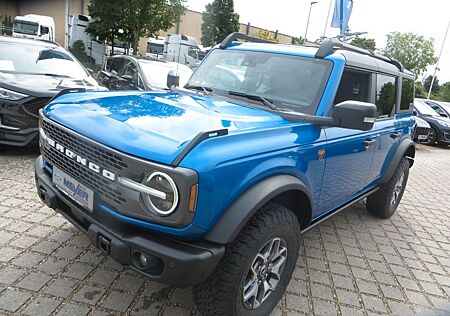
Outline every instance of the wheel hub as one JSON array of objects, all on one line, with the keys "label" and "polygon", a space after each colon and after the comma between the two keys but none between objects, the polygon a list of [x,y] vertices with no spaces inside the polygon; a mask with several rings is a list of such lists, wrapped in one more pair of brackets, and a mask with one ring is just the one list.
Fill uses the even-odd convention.
[{"label": "wheel hub", "polygon": [[245,307],[249,309],[256,309],[267,299],[277,286],[280,280],[285,264],[287,257],[287,245],[284,239],[280,238],[273,238],[265,244],[254,258],[248,271],[247,271],[243,287],[243,299]]}]

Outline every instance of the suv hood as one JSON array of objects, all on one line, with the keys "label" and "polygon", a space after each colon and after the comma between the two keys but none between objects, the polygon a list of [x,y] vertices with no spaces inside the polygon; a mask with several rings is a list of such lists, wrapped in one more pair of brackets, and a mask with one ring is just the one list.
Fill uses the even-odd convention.
[{"label": "suv hood", "polygon": [[271,127],[289,123],[279,116],[269,112],[223,99],[194,94],[165,92],[128,92],[95,92],[79,94],[69,94],[61,96],[45,107],[44,112],[45,116],[91,139],[128,154],[150,160],[167,164],[171,164],[178,155],[198,133],[226,129],[231,133],[236,133],[241,131]]},{"label": "suv hood", "polygon": [[106,90],[102,87],[90,76],[86,76],[85,78],[68,78],[55,76],[23,74],[19,73],[10,73],[0,72],[0,86],[8,89],[29,95],[40,97],[44,96],[49,97],[53,96],[62,90],[68,88],[84,88],[87,90]]}]

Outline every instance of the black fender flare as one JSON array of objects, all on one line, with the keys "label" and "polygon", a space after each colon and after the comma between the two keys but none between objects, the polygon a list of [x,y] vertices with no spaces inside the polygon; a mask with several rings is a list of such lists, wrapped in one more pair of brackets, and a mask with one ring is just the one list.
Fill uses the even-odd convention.
[{"label": "black fender flare", "polygon": [[[382,184],[387,182],[391,178],[398,166],[401,160],[404,156],[407,156],[410,162],[410,167],[412,167],[414,162],[415,148],[415,144],[411,139],[407,138],[403,139],[405,140],[402,140],[397,149],[393,157],[390,161],[383,176],[382,177],[381,182]],[[407,151],[411,149],[409,148],[413,148],[413,156],[408,156]]]},{"label": "black fender flare", "polygon": [[265,179],[257,183],[247,190],[239,197],[232,204],[224,213],[210,232],[206,235],[205,239],[214,242],[221,244],[227,244],[233,241],[245,225],[256,212],[266,203],[281,193],[292,190],[299,190],[306,194],[311,204],[313,200],[310,192],[306,185],[298,178],[290,175],[277,175]]}]

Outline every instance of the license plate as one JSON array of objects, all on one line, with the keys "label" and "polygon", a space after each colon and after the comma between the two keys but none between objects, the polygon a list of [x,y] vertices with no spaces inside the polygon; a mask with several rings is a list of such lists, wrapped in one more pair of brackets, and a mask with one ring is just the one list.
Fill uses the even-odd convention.
[{"label": "license plate", "polygon": [[54,167],[53,170],[53,182],[59,190],[71,199],[86,209],[92,212],[93,210],[93,204],[94,192],[70,176],[58,169]]},{"label": "license plate", "polygon": [[427,135],[418,135],[418,140],[426,140],[427,139]]}]

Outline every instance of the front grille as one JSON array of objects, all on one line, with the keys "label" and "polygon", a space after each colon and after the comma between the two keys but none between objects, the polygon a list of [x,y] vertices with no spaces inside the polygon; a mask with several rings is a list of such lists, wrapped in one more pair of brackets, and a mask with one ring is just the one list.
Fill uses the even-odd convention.
[{"label": "front grille", "polygon": [[[60,128],[42,119],[42,127],[45,133],[48,137],[79,155],[86,158],[90,161],[112,172],[119,174],[128,168],[127,164],[123,162],[121,157],[113,153],[98,147],[93,143]],[[57,167],[101,195],[113,201],[118,204],[125,203],[126,199],[122,195],[117,185],[96,173],[91,171],[77,162],[49,146],[43,146],[43,154],[45,159],[52,163]]]},{"label": "front grille", "polygon": [[22,106],[25,112],[28,114],[38,117],[39,113],[39,110],[45,106],[50,100],[50,98],[47,98],[42,97],[38,98],[35,98],[29,101],[24,103]]},{"label": "front grille", "polygon": [[421,135],[428,135],[428,134],[430,130],[429,128],[423,127],[417,127],[415,132],[416,136]]}]

